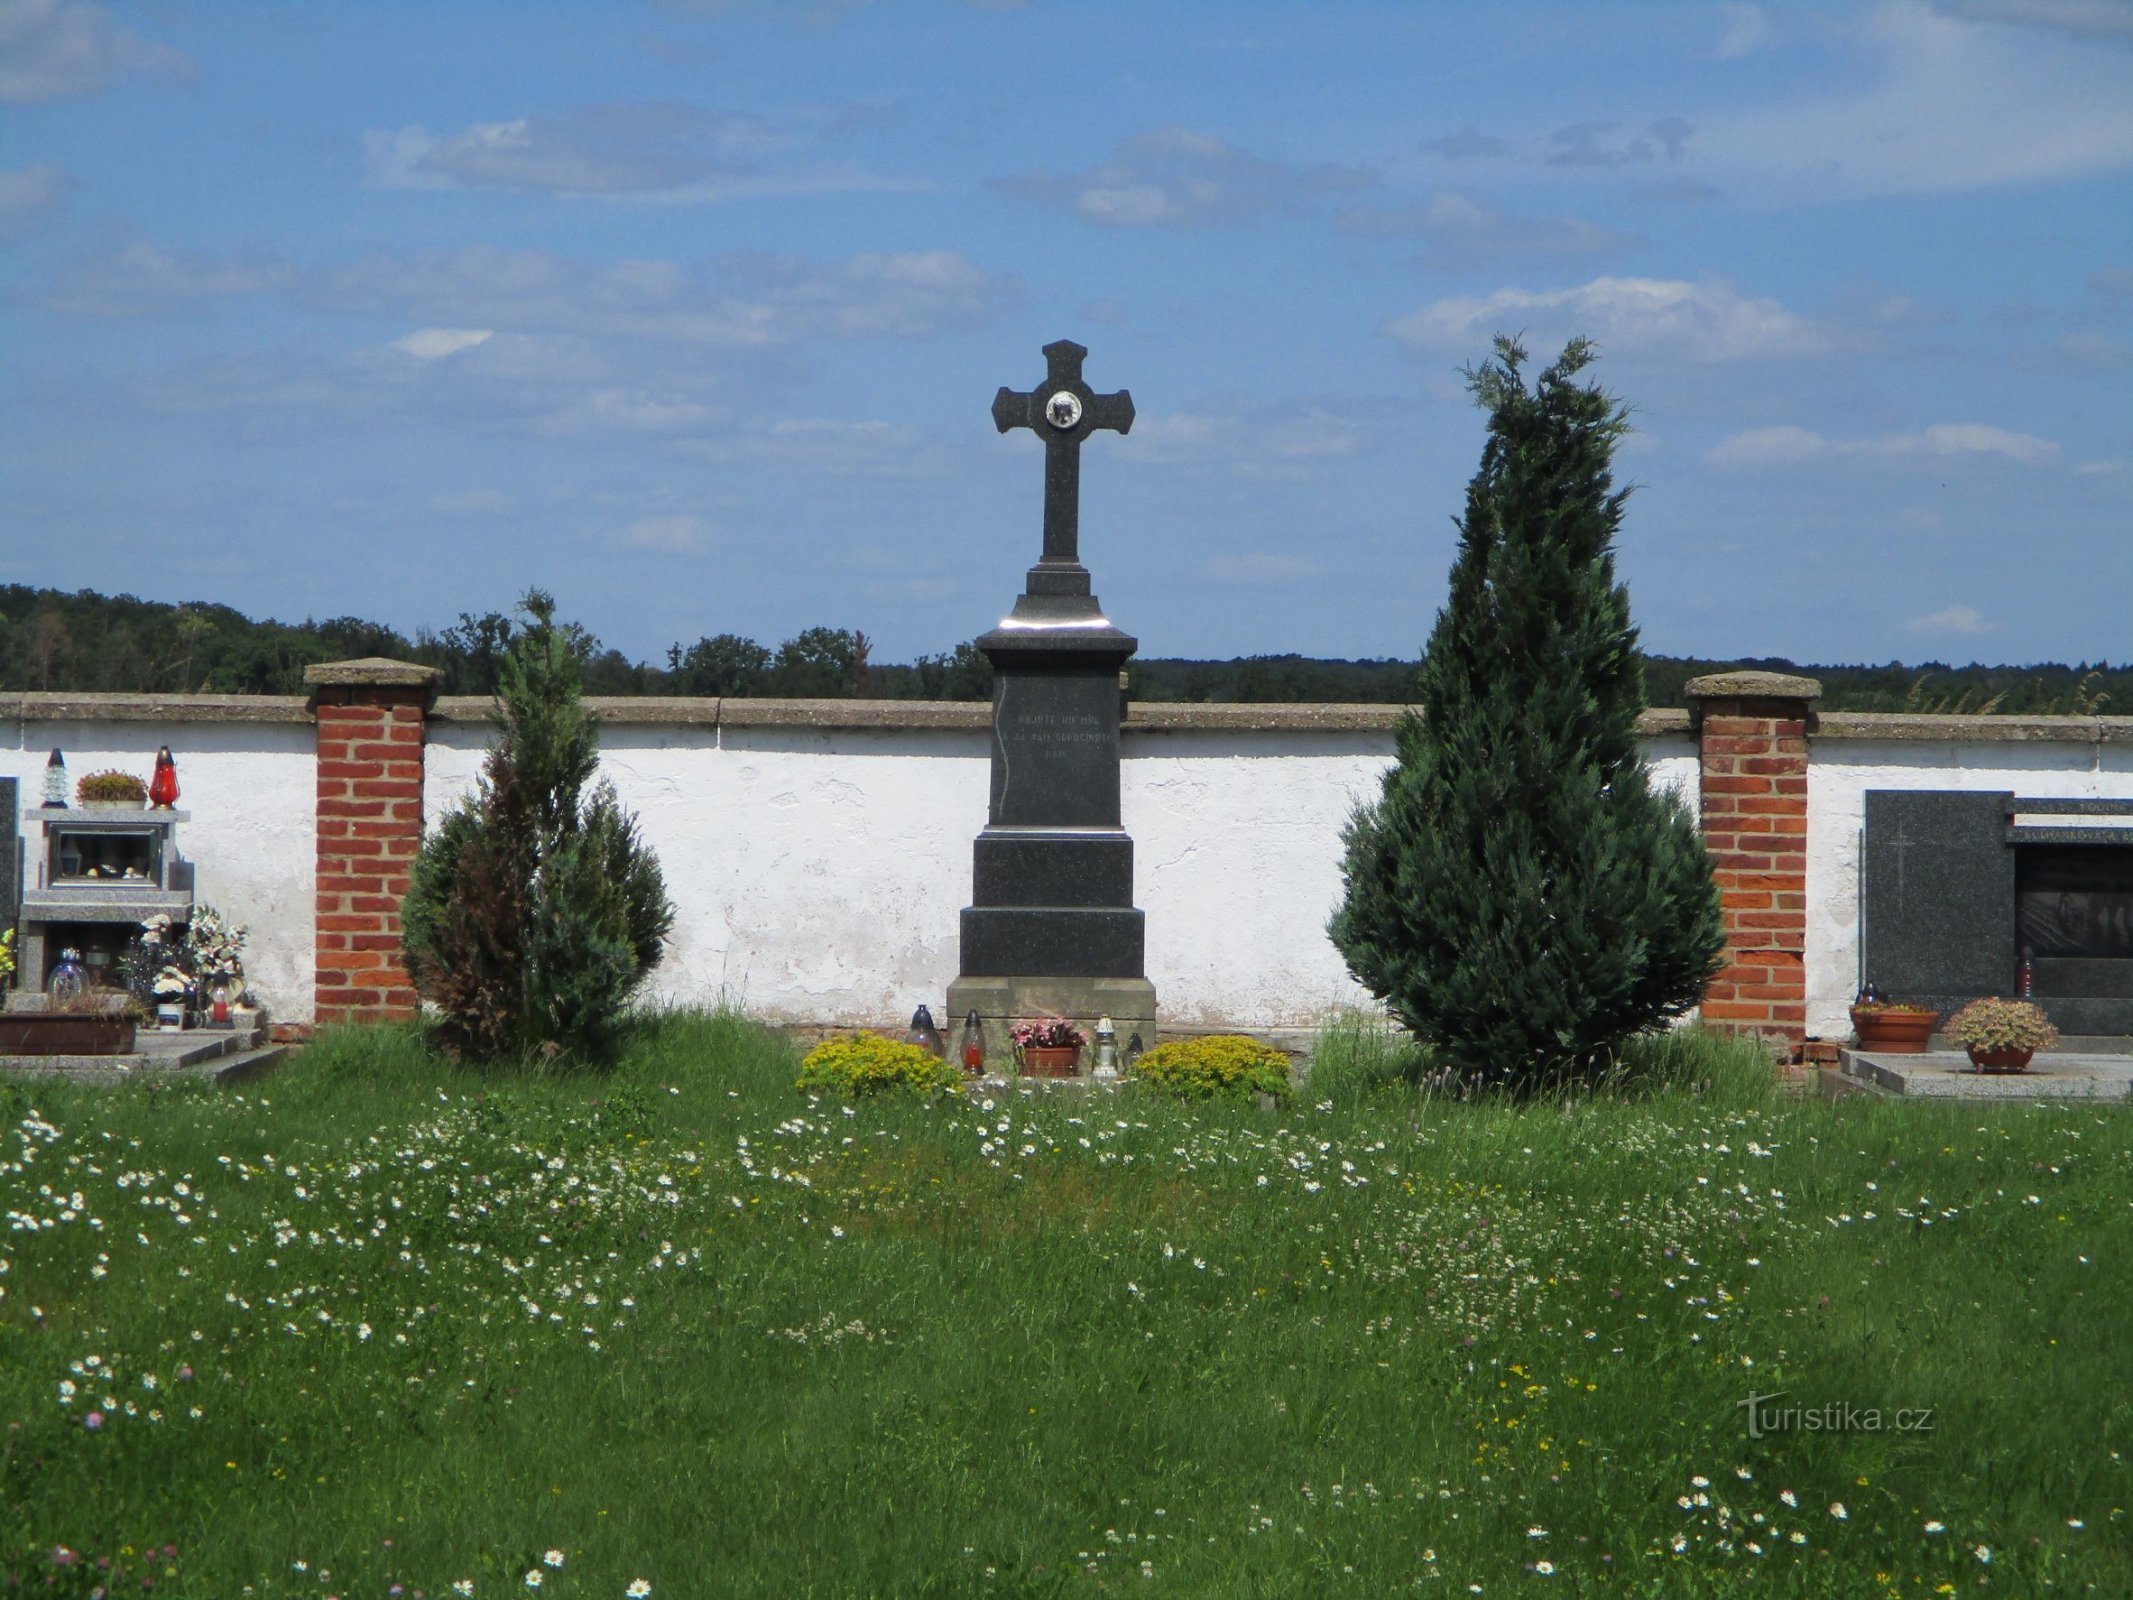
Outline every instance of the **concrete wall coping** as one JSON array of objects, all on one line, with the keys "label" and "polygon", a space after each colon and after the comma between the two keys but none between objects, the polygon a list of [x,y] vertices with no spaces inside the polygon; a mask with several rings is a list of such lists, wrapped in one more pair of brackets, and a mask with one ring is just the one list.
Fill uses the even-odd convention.
[{"label": "concrete wall coping", "polygon": [[[983,702],[662,697],[587,697],[586,705],[612,726],[671,725],[839,729],[988,729],[991,709]],[[0,694],[0,719],[23,723],[84,722],[248,723],[309,723],[315,719],[308,697],[295,695],[137,694],[22,691]],[[2020,742],[2133,745],[2133,716],[2067,716],[1822,712],[1810,736],[1817,741]],[[1388,704],[1282,703],[1148,703],[1131,704],[1124,726],[1128,732],[1215,731],[1391,732],[1407,708]],[[485,696],[442,696],[434,702],[431,719],[446,724],[486,724],[494,720],[494,702]],[[1689,711],[1655,707],[1639,717],[1638,731],[1645,737],[1690,734]]]},{"label": "concrete wall coping", "polygon": [[303,671],[304,684],[314,687],[403,687],[432,689],[441,681],[443,674],[440,668],[380,657],[373,657],[307,665]]},{"label": "concrete wall coping", "polygon": [[[986,702],[958,701],[587,696],[584,704],[610,726],[663,725],[814,728],[823,730],[990,729],[992,708]],[[1146,703],[1130,704],[1123,727],[1126,732],[1228,731],[1235,732],[1392,732],[1408,707],[1373,703]],[[449,696],[438,699],[431,713],[433,720],[472,724],[494,721],[494,702],[484,697]],[[1688,735],[1691,725],[1687,710],[1657,709],[1644,712],[1637,727],[1643,736]]]},{"label": "concrete wall coping", "polygon": [[1743,670],[1714,673],[1690,679],[1684,684],[1684,692],[1692,701],[1714,699],[1818,699],[1822,693],[1821,681],[1809,677],[1758,670]]},{"label": "concrete wall coping", "polygon": [[154,722],[311,723],[314,719],[308,697],[231,694],[146,694],[25,692],[0,695],[0,718],[24,722]]},{"label": "concrete wall coping", "polygon": [[2093,744],[2133,744],[2133,716],[2072,716],[1826,712],[1819,714],[1811,736],[1816,740],[1879,740],[1952,743],[1987,742],[2043,742]]}]

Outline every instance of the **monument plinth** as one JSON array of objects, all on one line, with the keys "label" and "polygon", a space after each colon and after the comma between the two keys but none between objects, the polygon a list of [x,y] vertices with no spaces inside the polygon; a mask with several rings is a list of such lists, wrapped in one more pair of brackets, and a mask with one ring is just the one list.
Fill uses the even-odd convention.
[{"label": "monument plinth", "polygon": [[1085,348],[1063,340],[1046,346],[1047,381],[1032,392],[999,391],[991,411],[1000,432],[1027,426],[1047,445],[1043,553],[1009,615],[976,642],[996,671],[988,823],[974,843],[973,903],[961,912],[961,974],[949,988],[948,1009],[959,1022],[973,1008],[982,1016],[994,1052],[1004,1058],[1008,1025],[1044,1013],[1066,1016],[1090,1030],[1098,1016],[1111,1015],[1122,1041],[1137,1031],[1148,1046],[1155,1043],[1155,993],[1144,973],[1144,916],[1132,905],[1133,845],[1121,822],[1118,673],[1138,644],[1104,617],[1078,553],[1078,449],[1093,430],[1129,431],[1135,413],[1127,391],[1097,396],[1080,378]]}]

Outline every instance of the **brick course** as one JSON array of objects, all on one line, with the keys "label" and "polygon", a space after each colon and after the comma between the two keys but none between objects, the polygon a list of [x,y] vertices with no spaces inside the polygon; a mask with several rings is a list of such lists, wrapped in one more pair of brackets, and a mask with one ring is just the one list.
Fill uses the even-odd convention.
[{"label": "brick course", "polygon": [[415,1015],[418,999],[399,958],[399,908],[422,834],[423,757],[427,715],[438,673],[411,664],[371,660],[312,667],[305,674],[313,690],[317,740],[316,795],[315,1007],[318,1022],[398,1020]]},{"label": "brick course", "polygon": [[1705,1022],[1782,1040],[1795,1055],[1804,1043],[1808,730],[1819,683],[1778,674],[1734,673],[1692,680],[1686,687],[1699,744],[1700,823],[1721,896],[1728,962],[1708,987],[1701,1011]]}]

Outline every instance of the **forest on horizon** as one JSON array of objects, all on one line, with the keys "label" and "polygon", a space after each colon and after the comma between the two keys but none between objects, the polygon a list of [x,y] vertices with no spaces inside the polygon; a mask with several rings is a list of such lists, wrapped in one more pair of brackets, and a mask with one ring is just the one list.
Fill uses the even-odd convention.
[{"label": "forest on horizon", "polygon": [[[443,632],[407,634],[352,616],[296,624],[250,619],[231,607],[0,585],[0,691],[301,693],[305,665],[379,655],[437,666],[446,694],[489,694],[517,624],[505,613],[464,614]],[[864,631],[816,626],[772,646],[729,632],[671,646],[664,665],[636,661],[576,629],[588,695],[694,695],[983,700],[991,697],[991,666],[970,642],[908,663],[877,662]],[[1706,659],[1645,656],[1648,705],[1679,706],[1687,679],[1718,670],[1747,668],[1805,673],[1822,681],[1825,710],[2050,713],[2133,712],[2133,663],[1948,664],[1939,662],[1803,665],[1780,658]],[[1140,658],[1129,664],[1131,698],[1151,702],[1403,703],[1412,692],[1416,660],[1315,658],[1289,654],[1216,661]]]}]

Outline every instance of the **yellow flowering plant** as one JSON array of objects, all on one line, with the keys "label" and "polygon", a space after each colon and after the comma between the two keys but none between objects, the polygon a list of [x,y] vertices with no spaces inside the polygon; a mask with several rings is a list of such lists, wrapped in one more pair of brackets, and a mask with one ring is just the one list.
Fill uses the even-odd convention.
[{"label": "yellow flowering plant", "polygon": [[961,1073],[922,1047],[863,1031],[853,1036],[826,1040],[805,1055],[796,1087],[805,1090],[823,1090],[858,1097],[899,1089],[925,1094],[960,1091],[963,1081]]},{"label": "yellow flowering plant", "polygon": [[1139,1057],[1133,1075],[1164,1093],[1184,1099],[1265,1095],[1279,1099],[1290,1091],[1288,1056],[1278,1049],[1243,1035],[1211,1035],[1162,1044]]}]

